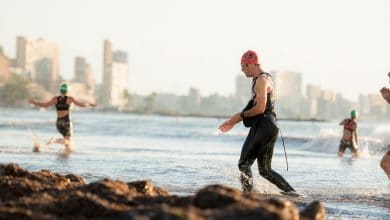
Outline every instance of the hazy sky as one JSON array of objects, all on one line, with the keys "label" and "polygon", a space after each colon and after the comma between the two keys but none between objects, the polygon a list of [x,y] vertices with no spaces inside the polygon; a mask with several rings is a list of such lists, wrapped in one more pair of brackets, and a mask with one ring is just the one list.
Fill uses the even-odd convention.
[{"label": "hazy sky", "polygon": [[390,1],[386,0],[283,0],[242,0],[238,1],[218,0],[106,0],[0,0],[0,43],[8,56],[15,57],[16,37],[22,35],[34,38],[41,37],[58,44],[61,52],[60,73],[66,79],[72,78],[74,73],[74,56],[84,56],[92,64],[97,82],[102,82],[102,63],[103,39],[110,39],[115,49],[126,50],[129,54],[129,91],[143,94],[147,94],[153,91],[186,94],[191,86],[201,90],[202,96],[217,92],[226,95],[235,93],[235,76],[240,73],[240,57],[248,48],[258,52],[264,70],[288,70],[302,72],[304,84],[311,83],[339,92],[348,98],[356,100],[358,93],[377,93],[380,87],[388,84],[386,73],[390,70]]}]

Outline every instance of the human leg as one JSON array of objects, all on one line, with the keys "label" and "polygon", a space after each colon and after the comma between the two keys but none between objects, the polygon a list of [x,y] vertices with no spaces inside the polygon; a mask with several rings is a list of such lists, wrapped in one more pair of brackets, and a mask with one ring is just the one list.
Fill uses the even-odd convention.
[{"label": "human leg", "polygon": [[341,140],[339,146],[338,157],[343,157],[346,147],[346,146],[343,141],[344,140]]},{"label": "human leg", "polygon": [[269,181],[277,186],[277,187],[285,192],[288,192],[295,191],[291,185],[279,174],[271,168],[272,159],[273,155],[274,145],[276,141],[276,137],[273,139],[268,143],[264,146],[263,145],[264,150],[261,150],[260,153],[257,158],[258,166],[260,175],[267,179]]},{"label": "human leg", "polygon": [[360,156],[360,152],[358,148],[355,143],[352,143],[351,146],[351,151],[352,157],[358,157]]},{"label": "human leg", "polygon": [[383,157],[380,163],[380,165],[383,170],[390,180],[390,150],[388,150],[386,154]]},{"label": "human leg", "polygon": [[73,132],[72,129],[72,124],[69,118],[69,116],[64,116],[66,117],[58,118],[57,120],[57,124],[56,122],[57,129],[63,136],[63,138],[59,139],[53,139],[52,138],[51,143],[55,143],[62,144],[65,146],[65,150],[71,150],[72,146],[72,142],[71,137]]},{"label": "human leg", "polygon": [[251,167],[254,162],[256,158],[257,153],[255,148],[254,147],[254,139],[253,141],[255,129],[251,128],[249,133],[245,141],[241,151],[241,154],[238,165],[240,172],[240,179],[243,191],[248,192],[250,192],[253,188],[253,178],[251,170]]}]

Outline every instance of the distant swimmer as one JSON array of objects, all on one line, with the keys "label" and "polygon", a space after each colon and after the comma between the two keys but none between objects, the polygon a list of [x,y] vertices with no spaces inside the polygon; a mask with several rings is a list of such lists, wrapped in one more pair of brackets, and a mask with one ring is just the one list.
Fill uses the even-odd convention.
[{"label": "distant swimmer", "polygon": [[358,114],[356,110],[352,110],[350,114],[350,118],[345,119],[338,124],[342,126],[343,126],[343,134],[342,138],[340,142],[338,156],[342,157],[347,147],[348,148],[349,148],[352,154],[352,156],[357,157],[359,156],[358,141],[358,123],[357,125]]},{"label": "distant swimmer", "polygon": [[[390,145],[388,145],[388,150],[383,157],[380,163],[380,165],[381,167],[389,178],[390,180]],[[386,87],[383,87],[380,91],[381,94],[384,99],[390,104],[390,89]],[[388,74],[389,80],[390,78],[390,71]]]},{"label": "distant swimmer", "polygon": [[[58,131],[64,138],[56,139],[53,138],[45,144],[51,144],[56,143],[64,145],[66,151],[72,151],[72,141],[71,139],[73,131],[72,127],[70,106],[73,103],[80,107],[95,107],[96,104],[87,103],[78,101],[74,98],[70,96],[67,96],[68,88],[67,84],[63,83],[59,89],[61,95],[53,97],[52,99],[47,102],[38,102],[34,100],[29,100],[30,103],[38,106],[46,108],[55,105],[57,113],[57,119],[56,126]],[[39,151],[39,146],[34,145],[34,151]]]},{"label": "distant swimmer", "polygon": [[283,177],[271,168],[271,163],[274,149],[274,145],[277,139],[279,130],[276,121],[276,114],[274,110],[274,89],[272,80],[270,74],[263,71],[259,65],[257,53],[250,50],[245,52],[241,59],[241,69],[247,77],[252,77],[252,95],[250,100],[246,107],[239,113],[234,114],[231,118],[225,121],[219,128],[223,132],[227,132],[235,126],[238,122],[242,121],[246,127],[250,127],[249,133],[242,148],[238,166],[241,173],[240,181],[244,192],[251,192],[253,188],[253,179],[251,169],[253,163],[257,158],[258,168],[261,176],[262,176],[274,184],[283,191],[293,193],[295,191]]}]

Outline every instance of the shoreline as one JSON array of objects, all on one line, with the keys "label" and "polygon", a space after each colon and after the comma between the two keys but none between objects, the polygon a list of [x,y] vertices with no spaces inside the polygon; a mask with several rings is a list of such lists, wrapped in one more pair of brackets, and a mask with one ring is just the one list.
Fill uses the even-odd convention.
[{"label": "shoreline", "polygon": [[[102,109],[98,108],[100,109],[73,109],[74,112],[85,112],[108,113],[128,114],[149,115],[163,116],[174,117],[186,117],[203,118],[207,118],[226,119],[232,115],[222,115],[212,114],[208,115],[202,114],[186,114],[182,113],[160,112],[152,112],[148,113],[140,111],[131,111],[123,110],[123,111],[112,109]],[[306,122],[331,122],[331,120],[314,118],[277,118],[279,122],[280,121],[285,121]],[[0,108],[0,109],[5,110],[35,110],[33,109],[40,111],[40,108],[35,107],[31,108],[1,107]],[[45,111],[49,111],[52,109],[48,109],[46,110],[42,110]]]},{"label": "shoreline", "polygon": [[228,219],[316,219],[320,220],[325,219],[325,209],[323,204],[317,201],[309,202],[299,198],[278,195],[252,194],[244,193],[237,189],[223,185],[209,185],[202,188],[193,195],[172,195],[165,189],[154,186],[150,180],[143,180],[125,183],[119,180],[103,179],[88,184],[81,176],[73,174],[61,175],[48,170],[43,170],[34,172],[28,171],[15,164],[0,164],[0,218],[7,219],[78,219],[93,218],[116,219]]}]

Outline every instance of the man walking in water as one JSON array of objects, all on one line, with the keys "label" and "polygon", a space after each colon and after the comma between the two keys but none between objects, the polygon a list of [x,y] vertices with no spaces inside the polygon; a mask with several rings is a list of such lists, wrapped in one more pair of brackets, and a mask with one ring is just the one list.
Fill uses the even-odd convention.
[{"label": "man walking in water", "polygon": [[[55,105],[57,113],[57,120],[56,125],[58,132],[62,134],[63,138],[57,139],[52,138],[47,144],[57,143],[65,146],[65,151],[71,151],[72,147],[72,142],[71,137],[73,132],[72,128],[72,124],[70,114],[70,108],[72,103],[73,103],[80,107],[88,107],[90,106],[95,108],[96,104],[85,103],[78,101],[74,98],[70,96],[67,96],[68,88],[67,84],[65,83],[60,86],[59,92],[60,90],[61,95],[53,97],[52,99],[47,102],[38,102],[34,100],[29,100],[30,103],[38,106],[47,108],[53,105]],[[35,146],[34,151],[39,151],[39,146]]]},{"label": "man walking in water", "polygon": [[253,78],[252,83],[252,96],[248,104],[242,112],[234,114],[231,118],[225,121],[219,128],[222,132],[227,132],[234,127],[236,123],[243,121],[245,126],[251,128],[242,148],[238,166],[241,173],[241,183],[244,192],[251,192],[253,188],[253,179],[251,169],[252,165],[257,158],[260,175],[268,180],[285,192],[296,192],[285,179],[271,168],[271,164],[275,142],[276,142],[279,130],[276,123],[276,114],[274,110],[274,89],[272,80],[270,74],[263,71],[259,65],[257,53],[250,50],[245,52],[241,59],[241,69],[247,77]]},{"label": "man walking in water", "polygon": [[357,118],[358,114],[356,110],[352,110],[350,114],[350,118],[345,119],[339,123],[339,125],[343,126],[343,134],[342,138],[340,142],[338,156],[342,157],[344,153],[346,148],[350,148],[353,157],[358,157],[359,155],[358,142],[358,129]]},{"label": "man walking in water", "polygon": [[[388,151],[386,153],[383,157],[380,163],[380,165],[383,170],[389,178],[390,180],[390,145],[387,147],[389,147]],[[390,89],[386,87],[383,87],[380,91],[381,94],[384,99],[390,104]],[[390,78],[390,71],[388,74],[389,80]]]}]

